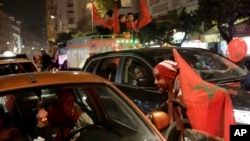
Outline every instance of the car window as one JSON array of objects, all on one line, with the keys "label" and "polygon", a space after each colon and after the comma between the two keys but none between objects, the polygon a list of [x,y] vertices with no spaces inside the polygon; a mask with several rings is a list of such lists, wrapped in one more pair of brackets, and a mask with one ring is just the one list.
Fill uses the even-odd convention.
[{"label": "car window", "polygon": [[[112,121],[111,125],[118,124],[119,126],[115,125],[115,126],[114,130],[118,130],[117,131],[113,131],[114,133],[119,132],[120,135],[119,140],[135,140],[133,139],[141,140],[150,139],[151,137],[150,138],[151,133],[147,131],[143,124],[144,124],[137,116],[125,101],[111,89],[109,87],[103,86],[86,85],[80,88],[81,93],[79,94],[83,97],[83,103],[87,103],[88,107],[93,108],[92,111],[96,110],[93,105],[98,103],[100,107],[98,108],[103,108],[104,111],[110,124]],[[97,102],[92,99],[92,101],[88,99],[89,96],[94,96],[97,98]],[[87,98],[88,100],[86,100],[86,96]]]},{"label": "car window", "polygon": [[122,69],[123,67],[122,74],[122,83],[127,85],[136,86],[139,78],[147,78],[152,77],[151,69],[144,63],[138,59],[131,57],[126,57]]},{"label": "car window", "polygon": [[101,100],[106,113],[109,119],[122,124],[129,127],[129,128],[136,129],[137,129],[138,126],[136,122],[135,121],[134,123],[135,119],[133,119],[133,116],[129,116],[130,111],[121,107],[122,104],[126,104],[118,97],[117,98],[113,91],[106,87],[95,87],[96,92],[99,97]]},{"label": "car window", "polygon": [[[103,133],[114,136],[119,137],[113,140],[159,140],[149,127],[145,123],[138,115],[130,105],[125,99],[127,97],[122,97],[113,89],[106,85],[102,84],[90,84],[72,85],[35,88],[36,89],[27,89],[18,91],[14,91],[10,92],[15,98],[15,102],[14,106],[16,106],[17,110],[13,110],[13,113],[20,115],[14,119],[19,126],[17,126],[25,135],[27,132],[32,139],[36,138],[39,133],[38,131],[44,129],[39,127],[38,114],[41,108],[48,112],[48,118],[50,118],[50,122],[55,122],[59,125],[65,124],[67,123],[60,123],[64,117],[61,111],[61,110],[52,112],[54,108],[54,110],[58,110],[58,106],[63,106],[63,104],[59,102],[65,98],[63,92],[70,89],[73,92],[67,95],[74,96],[77,107],[73,109],[79,114],[79,110],[88,114],[90,118],[93,122],[91,123],[102,127]],[[0,99],[0,105],[4,103],[4,99],[6,96],[2,94],[2,96]],[[76,129],[81,127],[77,121],[74,127]],[[75,112],[71,111],[72,115]],[[42,132],[43,136],[46,133]],[[94,134],[95,137],[99,134]],[[63,97],[59,96],[63,94]],[[71,103],[65,103],[68,105]],[[63,114],[67,114],[66,112]]]},{"label": "car window", "polygon": [[[222,81],[226,79],[235,79],[240,77],[241,76],[245,76],[247,72],[243,69],[235,64],[231,61],[226,58],[212,52],[200,50],[194,51],[196,50],[177,50],[180,54],[186,61],[190,66],[194,68],[197,73],[199,73],[202,78],[203,79],[207,81]],[[162,53],[154,54],[149,54],[149,56],[153,58],[155,60],[156,64],[162,61],[163,60],[174,60],[173,54],[171,52],[167,53],[163,52]]]},{"label": "car window", "polygon": [[94,70],[99,60],[93,60],[95,61],[91,61],[86,68],[87,68],[86,71],[89,72],[94,72]]},{"label": "car window", "polygon": [[111,58],[106,58],[101,60],[98,67],[97,66],[96,74],[112,82],[114,82],[115,81],[117,69],[120,58],[118,57],[109,57]]},{"label": "car window", "polygon": [[243,72],[241,70],[243,69],[237,69],[240,68],[225,58],[222,57],[216,54],[197,54],[195,53],[191,54],[185,53],[187,54],[182,54],[183,58],[188,62],[190,66],[194,68],[200,75],[204,80],[208,80],[210,81],[215,80],[219,80],[236,78],[241,75],[242,75]]},{"label": "car window", "polygon": [[17,63],[1,64],[0,67],[0,75],[15,74],[19,73],[32,72],[37,72],[37,71],[34,65],[30,62],[26,62],[22,63]]}]

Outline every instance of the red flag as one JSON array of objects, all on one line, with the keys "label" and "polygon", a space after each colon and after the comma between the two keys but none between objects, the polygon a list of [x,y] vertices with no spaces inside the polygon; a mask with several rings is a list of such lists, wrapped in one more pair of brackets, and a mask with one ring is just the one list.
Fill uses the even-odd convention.
[{"label": "red flag", "polygon": [[118,8],[116,3],[114,10],[113,24],[113,33],[118,34],[119,34],[120,30],[119,24],[118,13]]},{"label": "red flag", "polygon": [[230,124],[235,124],[235,121],[233,113],[233,108],[231,100],[229,95],[226,90],[211,83],[202,80],[200,76],[189,66],[179,54],[175,48],[173,50],[174,57],[179,66],[180,72],[179,76],[179,80],[182,92],[184,102],[187,107],[187,115],[193,129],[200,131],[205,132],[215,137],[219,137],[224,138],[225,141],[229,141],[230,133],[229,135]]},{"label": "red flag", "polygon": [[92,11],[93,21],[100,24],[105,27],[109,28],[110,26],[99,14],[95,6],[93,0],[92,2]]},{"label": "red flag", "polygon": [[151,15],[149,13],[146,0],[141,0],[140,11],[140,18],[138,22],[138,29],[139,29],[150,23],[152,20]]}]

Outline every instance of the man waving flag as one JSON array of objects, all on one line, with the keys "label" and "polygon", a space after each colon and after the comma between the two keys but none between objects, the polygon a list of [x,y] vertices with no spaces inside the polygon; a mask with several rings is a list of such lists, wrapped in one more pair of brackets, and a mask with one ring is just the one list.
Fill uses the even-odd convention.
[{"label": "man waving flag", "polygon": [[226,90],[211,83],[204,81],[184,60],[177,51],[176,49],[173,49],[174,58],[178,65],[180,71],[179,76],[179,80],[182,92],[184,102],[187,107],[187,115],[193,129],[214,137],[224,138],[224,141],[229,141],[229,134],[230,124],[235,124],[233,112],[233,108],[231,100],[229,95]]}]

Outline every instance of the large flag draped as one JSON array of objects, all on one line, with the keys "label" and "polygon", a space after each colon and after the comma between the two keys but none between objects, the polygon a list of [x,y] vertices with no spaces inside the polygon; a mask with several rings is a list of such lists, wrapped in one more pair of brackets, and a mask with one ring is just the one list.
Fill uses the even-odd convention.
[{"label": "large flag draped", "polygon": [[108,28],[110,25],[101,17],[96,8],[93,1],[92,2],[92,11],[93,21],[102,25],[103,26]]},{"label": "large flag draped", "polygon": [[138,23],[138,29],[140,29],[150,23],[152,20],[151,16],[148,9],[146,0],[141,0],[140,11],[140,17]]},{"label": "large flag draped", "polygon": [[113,24],[113,33],[118,34],[120,31],[119,23],[118,14],[118,8],[116,3],[114,10]]},{"label": "large flag draped", "polygon": [[235,124],[233,112],[233,108],[231,100],[229,95],[226,90],[211,83],[202,80],[200,76],[187,64],[177,51],[176,49],[173,49],[174,58],[178,64],[180,70],[179,79],[183,97],[184,102],[187,107],[187,115],[193,129],[200,131],[205,132],[215,137],[219,137],[224,138],[225,141],[229,141],[230,124]]}]

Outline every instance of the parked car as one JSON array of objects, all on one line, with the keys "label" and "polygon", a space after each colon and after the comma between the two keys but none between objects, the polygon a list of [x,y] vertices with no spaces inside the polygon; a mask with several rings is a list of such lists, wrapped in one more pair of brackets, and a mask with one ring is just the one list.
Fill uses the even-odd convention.
[{"label": "parked car", "polygon": [[[162,108],[162,105],[166,106],[167,94],[163,94],[159,92],[154,84],[154,78],[152,72],[152,68],[158,63],[163,60],[173,60],[172,47],[165,48],[145,48],[128,50],[108,52],[94,55],[88,58],[82,70],[93,73],[103,77],[110,81],[114,84],[137,104],[145,114],[152,111],[161,109],[165,112],[167,107]],[[237,123],[246,124],[250,124],[250,96],[247,91],[241,90],[240,81],[247,76],[248,72],[244,69],[228,59],[220,55],[205,49],[193,48],[188,48],[174,47],[190,66],[194,68],[200,75],[202,79],[233,91],[238,95],[231,95],[234,108],[235,116]],[[137,79],[134,76],[134,68],[140,66],[144,71],[144,77]]]},{"label": "parked car", "polygon": [[[82,141],[88,140],[103,141],[107,140],[118,141],[145,140],[163,141],[165,140],[158,130],[166,127],[168,118],[162,111],[155,115],[164,115],[158,118],[153,115],[155,123],[162,123],[153,125],[135,104],[124,94],[116,87],[106,80],[96,75],[85,72],[62,71],[58,72],[50,72],[28,73],[0,76],[0,119],[4,116],[5,121],[9,122],[23,134],[25,138],[25,141],[32,141],[39,138],[36,129],[47,124],[38,124],[38,118],[43,115],[42,121],[48,121],[47,123],[53,123],[52,116],[49,112],[55,105],[60,106],[60,98],[59,91],[64,92],[66,88],[72,90],[71,96],[73,95],[75,99],[75,104],[78,105],[78,110],[82,112],[84,111],[92,119],[93,123],[90,125],[83,127],[81,126],[71,131],[68,136],[67,141],[79,134],[78,139]],[[58,116],[58,120],[56,119],[53,121],[59,122],[58,125],[67,125],[61,122],[63,116],[63,112],[57,110]],[[71,112],[74,113],[76,109],[74,107]],[[58,134],[52,134],[53,138]],[[51,131],[46,129],[46,133]],[[47,110],[48,115],[45,115]],[[40,111],[42,108],[44,111]],[[63,126],[62,128],[67,128]]]},{"label": "parked car", "polygon": [[27,54],[19,54],[7,55],[1,54],[0,57],[0,75],[15,74],[19,73],[34,72],[38,72],[39,70],[35,64],[25,55]]}]

